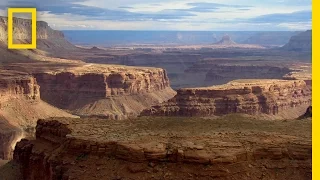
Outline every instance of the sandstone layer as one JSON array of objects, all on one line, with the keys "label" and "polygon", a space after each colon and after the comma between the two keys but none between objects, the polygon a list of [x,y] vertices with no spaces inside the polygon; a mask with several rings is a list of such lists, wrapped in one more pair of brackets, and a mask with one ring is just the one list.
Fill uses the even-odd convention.
[{"label": "sandstone layer", "polygon": [[32,76],[25,73],[13,71],[8,71],[0,70],[0,127],[1,131],[0,136],[0,159],[8,159],[12,158],[12,153],[15,143],[24,137],[33,137],[34,129],[36,125],[36,121],[40,118],[57,117],[73,117],[73,116],[47,104],[40,100],[40,91],[36,79]]},{"label": "sandstone layer", "polygon": [[135,67],[112,65],[82,64],[59,64],[53,63],[49,64],[43,63],[41,64],[28,64],[25,68],[21,68],[21,64],[14,64],[5,67],[8,68],[22,71],[26,71],[34,76],[40,86],[41,99],[54,106],[63,109],[80,116],[97,116],[112,119],[124,119],[137,116],[143,110],[149,108],[153,105],[166,101],[173,97],[177,93],[171,89],[169,80],[165,70],[159,68]]},{"label": "sandstone layer", "polygon": [[[64,38],[64,34],[62,32],[54,30],[45,22],[41,21],[37,21],[37,49],[27,50],[8,50],[7,44],[8,40],[8,30],[7,32],[8,24],[8,17],[0,17],[0,62],[10,63],[15,62],[31,62],[35,60],[44,60],[48,59],[46,56],[59,57],[61,53],[67,53],[65,52],[76,51],[80,49],[70,43]],[[29,19],[13,18],[13,44],[31,44],[31,28],[31,20]]]},{"label": "sandstone layer", "polygon": [[244,120],[237,116],[237,120],[225,119],[215,120],[193,119],[159,119],[155,118],[116,122],[93,119],[59,119],[39,120],[36,132],[36,140],[29,141],[23,140],[17,144],[14,154],[14,160],[20,164],[24,179],[36,180],[75,179],[208,179],[287,179],[298,180],[311,179],[311,120],[279,121],[272,122],[253,120]]},{"label": "sandstone layer", "polygon": [[154,106],[147,110],[143,111],[141,115],[164,116],[217,116],[233,113],[243,113],[251,115],[256,115],[263,116],[274,119],[285,119],[296,118],[302,115],[311,104],[311,90],[303,80],[294,80],[290,81],[282,80],[241,80],[231,82],[225,85],[199,88],[186,88],[178,90],[176,96],[167,102]]},{"label": "sandstone layer", "polygon": [[192,66],[185,70],[186,75],[192,76],[197,76],[199,82],[204,81],[203,84],[205,85],[195,86],[198,87],[203,86],[222,85],[234,80],[241,79],[273,79],[296,80],[304,80],[307,82],[311,81],[311,63],[280,61],[270,60],[266,61],[260,60],[234,60],[227,58],[211,59],[209,58],[193,64]]}]

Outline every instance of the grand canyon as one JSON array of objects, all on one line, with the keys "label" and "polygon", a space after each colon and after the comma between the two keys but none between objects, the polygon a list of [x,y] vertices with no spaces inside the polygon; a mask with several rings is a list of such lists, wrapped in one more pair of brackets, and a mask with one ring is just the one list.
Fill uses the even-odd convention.
[{"label": "grand canyon", "polygon": [[[237,35],[225,33],[220,39],[204,44],[136,44],[125,45],[121,44],[110,47],[81,45],[75,45],[68,41],[63,32],[54,30],[44,21],[37,22],[37,50],[7,50],[7,17],[0,17],[0,159],[0,179],[52,180],[101,179],[229,179],[290,179],[294,180],[311,179],[311,102],[312,87],[311,68],[311,31],[278,34],[265,32],[250,35],[241,41]],[[30,43],[31,23],[30,19],[14,18],[14,39],[16,43]]]}]

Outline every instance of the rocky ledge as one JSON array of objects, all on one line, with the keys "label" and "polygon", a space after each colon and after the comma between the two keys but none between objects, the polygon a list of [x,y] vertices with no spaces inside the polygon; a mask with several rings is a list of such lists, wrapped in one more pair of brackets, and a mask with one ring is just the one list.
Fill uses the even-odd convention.
[{"label": "rocky ledge", "polygon": [[285,119],[296,118],[302,115],[311,104],[311,90],[304,80],[241,80],[237,81],[233,81],[224,85],[199,88],[187,88],[178,90],[176,96],[167,102],[155,106],[142,112],[141,115],[164,116],[200,116],[204,117],[209,116],[223,115],[233,113],[243,113],[253,115],[265,116],[266,118],[279,119]]},{"label": "rocky ledge", "polygon": [[111,65],[85,64],[76,66],[72,67],[42,72],[36,69],[31,72],[36,78],[41,88],[41,98],[50,104],[69,111],[80,116],[97,116],[112,119],[125,119],[129,117],[137,116],[141,111],[154,105],[169,100],[177,93],[171,89],[167,75],[165,70],[158,68],[145,68]]},{"label": "rocky ledge", "polygon": [[12,157],[13,148],[16,142],[22,139],[20,138],[33,136],[35,126],[38,118],[59,117],[72,117],[72,116],[45,103],[40,99],[40,87],[37,83],[36,79],[31,75],[25,73],[14,71],[0,70],[0,140],[0,159],[11,159]]},{"label": "rocky ledge", "polygon": [[[20,164],[24,179],[39,179],[43,180],[68,179],[110,179],[150,179],[154,178],[165,179],[208,179],[212,178],[221,179],[259,179],[263,178],[270,179],[309,179],[311,175],[311,129],[310,120],[280,121],[269,122],[256,120],[252,121],[243,120],[237,115],[238,121],[222,120],[188,119],[139,119],[135,121],[122,122],[93,119],[65,119],[57,118],[45,120],[39,120],[36,131],[36,140],[23,140],[17,144],[14,154],[14,160]],[[239,129],[234,129],[235,125]]]}]

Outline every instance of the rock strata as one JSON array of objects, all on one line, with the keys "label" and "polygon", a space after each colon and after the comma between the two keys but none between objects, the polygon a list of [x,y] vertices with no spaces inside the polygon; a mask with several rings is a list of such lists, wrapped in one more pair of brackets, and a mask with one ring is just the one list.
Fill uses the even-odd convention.
[{"label": "rock strata", "polygon": [[[36,131],[36,140],[29,141],[23,140],[18,143],[14,152],[14,160],[21,165],[21,171],[25,179],[40,179],[44,180],[89,178],[98,179],[103,177],[108,179],[121,178],[150,179],[152,175],[159,178],[170,179],[185,179],[189,178],[208,179],[212,178],[219,179],[235,178],[240,179],[259,179],[262,175],[269,179],[282,179],[286,177],[293,179],[309,179],[311,175],[311,141],[300,135],[286,135],[281,132],[257,133],[243,129],[242,133],[222,131],[213,126],[216,122],[212,122],[204,120],[189,120],[181,122],[174,120],[150,120],[136,121],[131,123],[88,119],[55,119],[39,120]],[[162,126],[168,126],[170,129],[161,129]],[[302,120],[295,123],[308,123]],[[182,127],[179,123],[186,123]],[[290,172],[296,172],[290,176]],[[297,126],[292,124],[287,126]],[[91,175],[93,170],[95,174]],[[194,133],[198,131],[202,133]]]},{"label": "rock strata", "polygon": [[280,80],[240,80],[231,82],[225,85],[208,87],[206,88],[187,88],[178,90],[176,96],[167,102],[154,106],[151,108],[142,112],[141,115],[164,116],[200,116],[204,117],[209,116],[223,115],[233,113],[243,113],[251,115],[265,115],[277,119],[285,119],[296,118],[302,115],[311,103],[311,92],[305,81],[299,80],[292,81]]},{"label": "rock strata", "polygon": [[[54,52],[58,51],[75,50],[76,47],[70,43],[64,38],[64,34],[60,31],[54,30],[49,26],[47,22],[39,21],[37,23],[37,49],[44,50],[48,52]],[[14,43],[29,44],[31,43],[32,29],[31,24],[32,24],[30,19],[13,18],[13,37]],[[5,44],[7,43],[7,37],[8,33],[7,31],[8,21],[8,17],[0,17],[0,41]]]},{"label": "rock strata", "polygon": [[0,159],[12,159],[12,153],[15,143],[24,137],[29,137],[33,136],[34,128],[38,119],[38,118],[59,117],[72,117],[72,116],[45,103],[40,99],[40,87],[37,83],[36,79],[32,76],[28,74],[20,72],[12,71],[0,70],[0,142]]},{"label": "rock strata", "polygon": [[122,66],[88,64],[86,65],[68,69],[42,73],[33,73],[41,87],[41,98],[47,102],[57,107],[71,111],[75,114],[82,116],[94,116],[103,117],[111,119],[124,119],[138,115],[142,110],[150,107],[153,105],[166,101],[174,96],[175,92],[170,87],[169,80],[165,70],[158,68],[137,68]]}]

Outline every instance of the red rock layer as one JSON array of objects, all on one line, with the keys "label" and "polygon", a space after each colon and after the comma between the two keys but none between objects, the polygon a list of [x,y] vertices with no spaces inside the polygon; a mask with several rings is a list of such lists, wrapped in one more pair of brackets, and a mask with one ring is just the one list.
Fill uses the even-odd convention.
[{"label": "red rock layer", "polygon": [[167,102],[154,106],[150,109],[143,111],[141,115],[166,116],[205,116],[223,115],[233,113],[243,113],[253,115],[265,114],[280,118],[296,118],[302,115],[311,103],[311,91],[304,81],[300,80],[291,81],[277,80],[257,80],[252,83],[231,83],[224,85],[205,88],[199,88],[181,89],[177,91],[177,95]]},{"label": "red rock layer", "polygon": [[[195,134],[184,140],[182,133],[177,136],[165,134],[157,135],[157,131],[152,132],[148,131],[144,132],[139,129],[137,136],[125,136],[126,132],[120,132],[113,135],[113,128],[118,130],[120,123],[106,123],[102,120],[97,120],[93,125],[91,120],[72,120],[54,119],[52,120],[40,120],[37,125],[36,140],[32,141],[22,140],[16,147],[13,159],[19,163],[25,179],[46,180],[87,178],[89,172],[91,179],[105,178],[103,179],[126,178],[144,179],[157,178],[184,179],[189,178],[208,179],[212,178],[221,179],[235,178],[246,179],[258,179],[262,176],[274,179],[281,179],[287,177],[291,179],[309,179],[311,171],[311,141],[292,136],[274,136],[265,134],[261,136],[246,135],[239,133],[233,137],[232,133],[221,133],[214,135]],[[126,127],[131,130],[129,124],[125,122]]]},{"label": "red rock layer", "polygon": [[150,70],[146,69],[133,69],[135,70],[115,68],[108,70],[111,66],[103,69],[103,72],[85,72],[69,71],[58,73],[37,73],[35,76],[41,87],[41,98],[47,102],[59,108],[71,110],[72,112],[81,116],[95,116],[108,117],[112,119],[124,119],[130,116],[135,116],[141,112],[142,110],[150,107],[155,104],[165,101],[173,97],[175,93],[170,87],[169,80],[165,71],[161,69],[151,68]]},{"label": "red rock layer", "polygon": [[72,116],[45,103],[40,100],[40,87],[37,83],[36,79],[32,76],[21,72],[0,70],[0,141],[0,159],[11,159],[14,145],[18,141],[22,138],[28,136],[34,136],[33,131],[37,121],[39,117],[40,118],[57,117],[55,116],[64,117],[70,117]]}]

